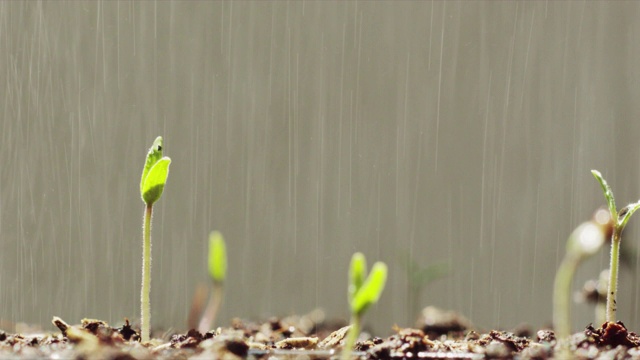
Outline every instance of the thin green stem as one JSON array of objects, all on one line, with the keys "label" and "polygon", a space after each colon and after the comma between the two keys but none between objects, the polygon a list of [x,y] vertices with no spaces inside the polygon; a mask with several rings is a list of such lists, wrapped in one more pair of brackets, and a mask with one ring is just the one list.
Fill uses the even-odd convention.
[{"label": "thin green stem", "polygon": [[204,314],[199,324],[198,330],[203,334],[209,331],[215,323],[216,316],[220,307],[221,306],[224,292],[224,288],[223,284],[218,282],[214,282],[210,299]]},{"label": "thin green stem", "polygon": [[413,284],[410,287],[410,293],[408,297],[410,304],[408,308],[410,313],[410,318],[412,318],[416,316],[416,315],[420,310],[418,305],[420,301],[421,286]]},{"label": "thin green stem", "polygon": [[360,322],[361,320],[359,315],[353,315],[351,321],[351,327],[348,333],[347,338],[342,351],[341,360],[350,360],[352,352],[360,332]]},{"label": "thin green stem", "polygon": [[143,235],[143,252],[142,271],[141,304],[141,342],[147,342],[150,338],[150,283],[151,279],[150,275],[151,267],[151,229],[152,209],[152,205],[146,205],[144,216]]},{"label": "thin green stem", "polygon": [[571,316],[570,301],[571,289],[574,275],[580,262],[580,257],[573,254],[567,253],[560,265],[556,274],[554,285],[554,302],[553,300],[554,312],[553,318],[554,328],[558,339],[563,339],[571,335]]},{"label": "thin green stem", "polygon": [[616,320],[617,302],[616,301],[618,277],[619,257],[621,234],[622,229],[617,223],[612,235],[611,258],[609,276],[609,284],[607,298],[607,310],[606,321],[611,322],[615,322]]}]

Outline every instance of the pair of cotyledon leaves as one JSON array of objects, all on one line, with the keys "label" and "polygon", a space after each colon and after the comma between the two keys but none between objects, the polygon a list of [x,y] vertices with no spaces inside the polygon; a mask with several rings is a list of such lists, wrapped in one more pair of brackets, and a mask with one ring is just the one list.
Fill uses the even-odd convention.
[{"label": "pair of cotyledon leaves", "polygon": [[168,157],[163,157],[163,141],[162,137],[158,136],[151,147],[148,152],[143,170],[140,187],[142,200],[149,206],[153,205],[161,196],[168,176],[171,159]]},{"label": "pair of cotyledon leaves", "polygon": [[371,269],[371,273],[367,276],[367,270],[366,259],[363,254],[358,252],[352,256],[350,268],[349,299],[352,315],[361,316],[369,306],[376,303],[381,295],[385,285],[387,276],[387,266],[381,262],[376,262]]},{"label": "pair of cotyledon leaves", "polygon": [[633,213],[640,208],[640,202],[632,203],[626,206],[619,211],[617,211],[615,201],[612,190],[599,171],[595,170],[591,170],[592,174],[600,184],[606,200],[611,217],[613,220],[615,228],[620,232],[623,230]]}]

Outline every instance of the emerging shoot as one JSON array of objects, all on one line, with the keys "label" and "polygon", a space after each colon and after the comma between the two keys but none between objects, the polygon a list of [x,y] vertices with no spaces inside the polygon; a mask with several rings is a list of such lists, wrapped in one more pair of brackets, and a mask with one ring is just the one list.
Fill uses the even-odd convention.
[{"label": "emerging shoot", "polygon": [[197,329],[203,334],[210,330],[215,321],[216,315],[222,302],[227,268],[227,261],[226,246],[222,234],[216,231],[212,231],[209,237],[209,255],[208,260],[209,274],[213,282],[213,287],[208,305]]},{"label": "emerging shoot", "polygon": [[611,237],[611,253],[609,277],[609,281],[607,295],[607,303],[606,322],[615,322],[617,306],[616,302],[617,290],[617,284],[619,265],[621,235],[630,217],[640,206],[640,202],[629,204],[618,212],[616,208],[614,196],[610,187],[598,171],[592,170],[593,175],[599,183],[603,191],[613,223],[613,229]]},{"label": "emerging shoot", "polygon": [[342,360],[349,359],[354,346],[360,331],[361,321],[362,317],[365,312],[371,305],[376,303],[380,297],[385,285],[387,276],[387,265],[381,262],[376,262],[373,266],[370,274],[367,276],[366,257],[360,252],[353,254],[350,266],[348,296],[352,316],[351,319],[351,325],[342,354]]},{"label": "emerging shoot", "polygon": [[161,136],[156,138],[148,152],[143,170],[140,186],[140,190],[142,199],[145,204],[145,209],[143,223],[143,248],[141,302],[141,342],[149,341],[150,331],[150,285],[151,255],[151,228],[152,208],[154,203],[160,199],[168,176],[169,166],[171,162],[170,158],[162,156],[163,152],[163,141]]},{"label": "emerging shoot", "polygon": [[574,275],[580,263],[587,258],[595,254],[603,245],[607,237],[611,235],[613,223],[608,211],[604,209],[599,209],[594,215],[592,219],[579,225],[571,234],[567,242],[566,253],[556,274],[554,286],[554,299],[553,303],[554,309],[553,321],[558,340],[571,335],[570,305],[571,291],[571,287]]},{"label": "emerging shoot", "polygon": [[434,281],[442,278],[446,276],[450,273],[450,264],[443,262],[424,266],[413,260],[410,254],[407,254],[403,261],[402,261],[405,266],[406,273],[409,286],[409,295],[407,299],[407,307],[412,314],[417,314],[420,310],[420,297],[425,287]]}]

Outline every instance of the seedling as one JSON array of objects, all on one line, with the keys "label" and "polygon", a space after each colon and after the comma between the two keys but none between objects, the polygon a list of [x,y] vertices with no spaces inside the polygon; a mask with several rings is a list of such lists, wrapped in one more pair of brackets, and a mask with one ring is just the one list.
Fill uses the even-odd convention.
[{"label": "seedling", "polygon": [[210,330],[215,321],[216,315],[222,302],[224,291],[224,284],[226,276],[227,266],[227,261],[226,246],[222,234],[216,231],[212,231],[209,237],[209,253],[208,262],[209,274],[213,283],[210,299],[204,314],[199,325],[199,332],[204,333]]},{"label": "seedling", "polygon": [[367,276],[367,268],[365,256],[361,253],[357,252],[352,257],[350,266],[348,296],[351,313],[351,325],[342,354],[342,360],[348,360],[350,356],[360,331],[362,317],[367,309],[373,304],[377,303],[385,286],[387,275],[387,266],[382,262],[376,262],[371,269],[371,273]]},{"label": "seedling", "polygon": [[571,287],[576,270],[581,262],[592,255],[596,254],[612,231],[612,222],[608,211],[604,209],[599,209],[594,215],[592,219],[579,225],[571,234],[568,239],[565,256],[556,274],[554,289],[554,327],[558,338],[563,338],[567,337],[571,334],[570,307]]},{"label": "seedling", "polygon": [[163,141],[161,136],[156,138],[148,152],[143,170],[140,186],[140,190],[142,199],[145,204],[145,208],[143,222],[143,255],[142,276],[141,299],[141,342],[149,341],[150,329],[150,292],[151,248],[151,224],[153,204],[159,200],[162,194],[168,176],[169,166],[171,162],[170,158],[162,156],[163,152]]},{"label": "seedling", "polygon": [[420,297],[425,287],[434,281],[442,278],[448,275],[450,271],[450,264],[443,262],[424,266],[415,261],[408,252],[406,257],[401,259],[405,267],[409,289],[409,295],[407,299],[407,307],[412,314],[419,312]]},{"label": "seedling", "polygon": [[617,305],[616,301],[618,272],[619,268],[619,258],[621,238],[622,233],[628,221],[632,215],[640,206],[640,202],[632,203],[623,208],[618,212],[616,208],[614,196],[610,187],[598,171],[592,170],[592,174],[600,184],[605,197],[613,224],[613,229],[611,237],[611,253],[610,262],[609,281],[607,295],[607,301],[606,322],[616,322],[616,317]]}]

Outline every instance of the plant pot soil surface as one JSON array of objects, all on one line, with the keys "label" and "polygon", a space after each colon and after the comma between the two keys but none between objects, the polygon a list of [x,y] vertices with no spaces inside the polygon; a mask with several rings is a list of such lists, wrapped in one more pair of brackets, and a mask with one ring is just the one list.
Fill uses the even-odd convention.
[{"label": "plant pot soil surface", "polygon": [[[140,343],[139,332],[126,320],[121,327],[111,327],[105,321],[84,319],[80,325],[70,325],[56,317],[53,322],[60,331],[56,333],[25,335],[0,331],[0,358],[99,359],[279,359],[335,359],[340,357],[340,353],[348,327],[343,321],[328,322],[322,317],[308,315],[269,320],[261,323],[251,322],[234,319],[229,327],[219,328],[203,334],[195,330],[174,334],[154,332],[154,339],[144,344]],[[566,340],[558,341],[552,330],[539,330],[532,336],[531,331],[521,328],[510,332],[496,330],[481,332],[471,329],[467,320],[452,312],[436,312],[436,317],[419,319],[416,328],[394,328],[394,334],[386,338],[371,337],[363,332],[352,356],[363,359],[593,359],[640,359],[640,336],[627,330],[622,322],[604,324],[597,328],[590,325]]]}]

